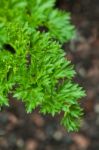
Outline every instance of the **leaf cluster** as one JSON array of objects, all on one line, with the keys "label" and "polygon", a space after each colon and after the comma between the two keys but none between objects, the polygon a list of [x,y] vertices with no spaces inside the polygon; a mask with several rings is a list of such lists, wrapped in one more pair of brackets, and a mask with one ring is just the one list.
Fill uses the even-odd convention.
[{"label": "leaf cluster", "polygon": [[78,100],[85,94],[81,87],[77,84],[72,81],[73,76],[74,78],[75,72],[70,61],[67,61],[65,52],[61,48],[62,43],[71,39],[74,34],[74,26],[70,22],[70,17],[69,13],[63,12],[54,8],[55,0],[2,0],[0,3],[0,107],[5,105],[9,105],[8,94],[10,93],[19,100],[23,101],[26,107],[27,112],[32,112],[32,110],[39,106],[41,113],[46,114],[50,114],[53,116],[62,112],[63,112],[63,117],[61,123],[70,131],[78,129],[79,124],[82,113]]}]

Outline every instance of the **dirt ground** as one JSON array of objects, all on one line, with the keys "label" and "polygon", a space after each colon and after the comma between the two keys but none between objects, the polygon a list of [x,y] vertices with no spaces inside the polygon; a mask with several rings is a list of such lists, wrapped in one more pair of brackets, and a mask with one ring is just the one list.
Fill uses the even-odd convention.
[{"label": "dirt ground", "polygon": [[31,114],[26,114],[23,104],[13,101],[13,98],[10,97],[11,101],[11,107],[3,110],[0,114],[0,150],[99,150],[99,0],[85,0],[87,1],[81,0],[58,0],[56,6],[61,9],[66,10],[71,12],[72,20],[73,24],[75,24],[76,28],[76,38],[69,43],[63,45],[63,46],[67,53],[67,57],[75,64],[75,68],[77,72],[77,74],[74,80],[82,86],[83,86],[86,91],[87,96],[83,99],[81,104],[84,109],[84,116],[81,125],[80,131],[78,132],[68,133],[64,128],[59,125],[59,119],[57,115],[55,118],[48,116],[42,116],[37,109]]}]

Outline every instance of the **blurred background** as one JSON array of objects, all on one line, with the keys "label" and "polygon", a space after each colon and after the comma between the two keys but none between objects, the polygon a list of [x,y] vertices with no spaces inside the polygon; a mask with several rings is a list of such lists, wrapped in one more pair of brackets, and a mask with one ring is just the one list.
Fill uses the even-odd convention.
[{"label": "blurred background", "polygon": [[81,123],[81,127],[79,132],[68,133],[63,127],[59,125],[59,115],[53,118],[49,116],[42,116],[37,109],[31,114],[26,114],[23,103],[18,102],[14,101],[12,97],[8,97],[11,99],[11,107],[5,109],[0,112],[0,150],[99,150],[99,0],[61,0],[57,0],[56,5],[57,8],[71,12],[72,22],[76,28],[76,35],[75,39],[70,42],[63,45],[63,47],[67,54],[67,58],[72,61],[75,65],[75,67],[77,74],[74,80],[82,86],[83,86],[86,91],[87,95],[82,101],[81,104],[84,109],[84,115],[83,119]]}]

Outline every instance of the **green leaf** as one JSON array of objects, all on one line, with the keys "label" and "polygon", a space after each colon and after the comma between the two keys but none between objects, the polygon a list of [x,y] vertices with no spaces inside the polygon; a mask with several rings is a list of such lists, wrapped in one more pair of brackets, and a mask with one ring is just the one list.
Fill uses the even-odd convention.
[{"label": "green leaf", "polygon": [[8,95],[9,93],[18,100],[24,102],[27,112],[31,112],[39,106],[40,112],[46,114],[50,114],[53,116],[62,112],[64,113],[61,122],[64,127],[70,131],[77,130],[79,125],[82,114],[82,110],[79,105],[79,101],[85,94],[82,88],[77,84],[72,81],[75,75],[75,71],[73,66],[70,61],[66,60],[66,55],[62,48],[62,43],[66,42],[72,38],[75,32],[75,27],[71,24],[70,17],[70,13],[61,11],[55,8],[55,0],[1,0],[0,3],[0,107],[8,105],[9,100]]}]

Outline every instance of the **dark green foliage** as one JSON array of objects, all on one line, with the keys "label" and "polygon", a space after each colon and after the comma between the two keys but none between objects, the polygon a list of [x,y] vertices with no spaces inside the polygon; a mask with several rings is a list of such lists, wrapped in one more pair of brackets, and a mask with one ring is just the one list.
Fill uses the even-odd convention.
[{"label": "dark green foliage", "polygon": [[[83,90],[77,84],[73,83],[72,78],[74,77],[75,73],[71,64],[65,57],[65,53],[61,48],[61,44],[71,39],[74,32],[74,27],[70,23],[70,17],[68,13],[60,11],[54,8],[55,0],[1,0],[0,3],[0,107],[4,106],[9,104],[8,99],[8,92],[18,99],[23,101],[26,107],[27,112],[32,112],[32,110],[39,106],[41,113],[46,114],[48,113],[52,115],[58,114],[62,111],[64,114],[61,123],[70,131],[78,129],[79,124],[82,113],[82,109],[80,108],[78,100],[85,95]],[[46,28],[48,32],[40,32],[41,26],[44,30]]]}]

